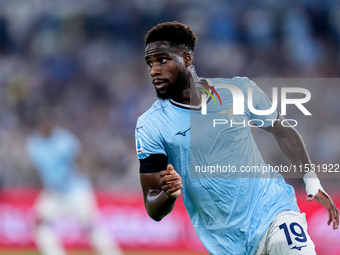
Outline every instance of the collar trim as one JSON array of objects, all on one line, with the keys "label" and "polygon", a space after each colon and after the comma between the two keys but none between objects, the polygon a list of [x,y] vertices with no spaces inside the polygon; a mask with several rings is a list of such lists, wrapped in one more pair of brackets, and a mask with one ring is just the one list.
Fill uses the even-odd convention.
[{"label": "collar trim", "polygon": [[[201,110],[201,104],[197,106],[196,105],[192,105],[184,104],[177,102],[171,99],[170,98],[170,103],[171,103],[176,106],[186,109],[195,110]],[[205,80],[209,85],[213,87],[213,85],[209,79],[199,78],[200,82],[201,80]],[[209,96],[207,99],[207,104],[211,99]],[[209,92],[214,93],[210,90],[209,88]]]}]

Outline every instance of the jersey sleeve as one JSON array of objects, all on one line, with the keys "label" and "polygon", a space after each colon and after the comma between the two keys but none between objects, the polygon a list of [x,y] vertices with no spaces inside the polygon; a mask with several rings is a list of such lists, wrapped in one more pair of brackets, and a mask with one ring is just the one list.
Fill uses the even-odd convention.
[{"label": "jersey sleeve", "polygon": [[[258,87],[254,81],[249,80],[250,84],[250,88],[252,89],[252,103],[253,107],[257,110],[268,110],[272,108],[272,103],[268,98],[267,96],[260,87]],[[253,112],[249,110],[249,117],[255,125],[257,125],[263,127],[267,127],[272,126],[275,124],[279,117],[279,112],[277,108],[275,108],[273,112],[265,115],[261,115],[254,113]]]},{"label": "jersey sleeve", "polygon": [[144,159],[148,157],[152,154],[163,154],[167,156],[167,154],[164,146],[162,142],[162,138],[156,126],[150,126],[150,124],[145,121],[138,119],[135,131],[136,145],[135,143],[136,147],[137,156],[139,160]]},{"label": "jersey sleeve", "polygon": [[67,151],[70,157],[71,158],[76,159],[79,155],[81,150],[81,146],[80,142],[76,136],[72,133],[69,131],[65,129],[61,129],[61,132],[63,132],[63,136],[62,136],[65,141],[64,142],[65,145],[67,145]]}]

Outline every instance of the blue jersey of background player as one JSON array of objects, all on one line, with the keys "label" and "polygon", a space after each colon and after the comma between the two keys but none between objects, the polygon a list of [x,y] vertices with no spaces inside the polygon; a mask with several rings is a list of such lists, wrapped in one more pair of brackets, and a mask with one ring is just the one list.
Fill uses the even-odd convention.
[{"label": "blue jersey of background player", "polygon": [[87,188],[92,188],[89,178],[82,174],[76,169],[75,162],[79,156],[80,144],[77,138],[70,132],[66,129],[52,126],[51,121],[42,119],[37,126],[39,131],[30,135],[27,141],[27,152],[30,159],[35,168],[38,172],[42,180],[44,188],[52,192],[61,193],[68,193],[80,188],[89,189]]},{"label": "blue jersey of background player", "polygon": [[[152,219],[160,220],[172,210],[176,199],[181,193],[182,188],[184,202],[191,220],[200,239],[211,254],[274,254],[294,254],[294,247],[300,247],[307,254],[315,254],[314,247],[306,231],[305,220],[299,213],[288,215],[282,212],[298,211],[293,189],[280,178],[190,178],[190,168],[197,165],[224,164],[235,163],[238,168],[242,165],[260,165],[265,164],[251,136],[249,129],[241,126],[225,128],[218,132],[205,132],[210,129],[203,126],[210,121],[202,121],[201,114],[196,112],[201,102],[203,83],[198,81],[193,64],[193,51],[197,39],[189,27],[175,21],[158,25],[149,31],[145,39],[146,46],[145,57],[159,100],[144,114],[138,120],[136,131],[136,139],[137,153],[140,160],[140,173],[146,209]],[[264,121],[263,127],[274,135],[282,149],[293,164],[309,164],[310,161],[300,136],[294,128],[287,128],[280,124],[284,119],[275,112],[269,119],[278,119],[274,126]],[[315,199],[324,205],[330,215],[328,224],[333,223],[333,229],[338,228],[338,211],[331,199],[323,189],[318,179],[304,177],[309,200]],[[259,110],[270,108],[270,103],[260,89],[245,78],[237,78],[230,80],[206,80],[211,85],[222,82],[231,83],[241,88],[244,94],[251,85],[259,92],[253,99]],[[297,239],[300,243],[289,242],[286,229],[297,227],[301,230],[293,233],[301,235]],[[201,131],[209,137],[203,139],[192,133]],[[229,110],[226,108],[218,110],[215,114]],[[289,222],[288,218],[295,217],[296,222]],[[246,112],[245,118],[251,119],[250,113]],[[208,114],[212,119],[213,114]],[[283,242],[284,237],[288,240]]]}]

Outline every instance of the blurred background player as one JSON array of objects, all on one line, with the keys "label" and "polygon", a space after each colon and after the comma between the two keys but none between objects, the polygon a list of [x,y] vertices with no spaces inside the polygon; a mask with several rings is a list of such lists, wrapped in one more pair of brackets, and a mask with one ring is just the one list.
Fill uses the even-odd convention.
[{"label": "blurred background player", "polygon": [[44,187],[37,199],[35,205],[38,220],[35,237],[37,247],[43,255],[62,255],[67,254],[62,242],[53,228],[52,222],[61,216],[69,216],[77,220],[88,234],[91,243],[93,247],[99,254],[106,255],[121,255],[122,253],[119,248],[106,230],[96,225],[94,221],[97,215],[97,208],[95,196],[90,179],[84,174],[79,172],[76,166],[77,159],[80,152],[80,144],[78,140],[72,133],[65,129],[55,125],[52,118],[47,111],[42,110],[37,113],[35,120],[35,132],[30,135],[27,140],[26,147],[29,158],[41,178]]}]

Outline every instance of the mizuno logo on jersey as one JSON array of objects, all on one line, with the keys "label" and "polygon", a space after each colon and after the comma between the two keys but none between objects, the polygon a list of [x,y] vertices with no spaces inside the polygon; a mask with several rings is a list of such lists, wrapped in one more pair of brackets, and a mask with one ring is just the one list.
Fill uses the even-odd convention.
[{"label": "mizuno logo on jersey", "polygon": [[180,131],[174,135],[182,135],[183,137],[187,135],[185,134],[192,128],[190,128],[186,130],[182,132],[183,131]]},{"label": "mizuno logo on jersey", "polygon": [[300,250],[304,247],[307,247],[307,245],[301,246],[296,246],[296,245],[290,249],[296,249],[300,251],[302,251]]},{"label": "mizuno logo on jersey", "polygon": [[136,129],[137,133],[139,129],[143,128],[143,126],[139,126],[141,127],[137,127]]}]

